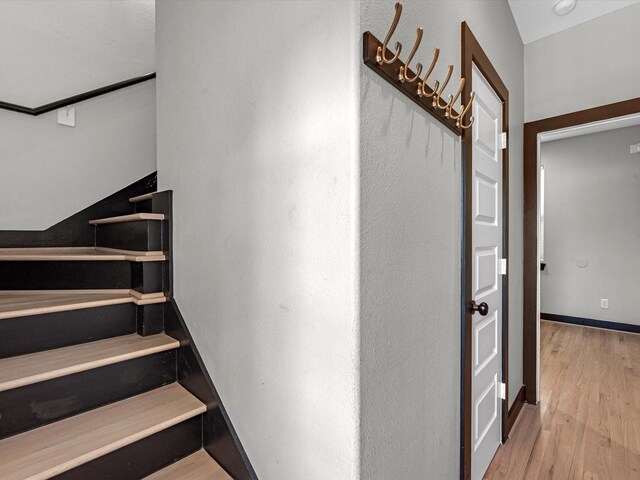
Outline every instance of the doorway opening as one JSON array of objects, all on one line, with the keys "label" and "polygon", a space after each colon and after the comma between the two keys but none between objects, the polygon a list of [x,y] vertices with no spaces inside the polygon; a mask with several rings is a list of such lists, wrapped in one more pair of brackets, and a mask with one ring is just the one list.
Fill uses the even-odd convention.
[{"label": "doorway opening", "polygon": [[[636,367],[640,360],[640,336],[627,331],[640,331],[637,313],[621,308],[636,298],[624,289],[637,289],[638,268],[634,263],[639,238],[621,238],[640,235],[640,156],[631,152],[640,140],[640,98],[525,124],[524,147],[525,216],[524,221],[524,369],[527,403],[508,444],[493,461],[489,479],[498,473],[515,478],[536,478],[552,471],[560,478],[636,478],[640,456],[627,439],[637,437],[640,414],[634,392],[640,387]],[[617,278],[606,278],[607,268],[617,263]],[[605,248],[592,250],[598,243]],[[587,142],[578,149],[576,143]],[[623,136],[615,140],[616,132]],[[627,240],[630,247],[621,246]]]},{"label": "doorway opening", "polygon": [[[528,123],[524,127],[524,216],[523,315],[523,327],[524,379],[527,404],[537,404],[540,400],[540,290],[541,268],[551,268],[542,259],[542,255],[548,257],[541,242],[541,163],[540,158],[541,146],[544,142],[582,134],[615,129],[625,125],[629,126],[640,120],[640,98],[630,100]],[[548,172],[544,172],[543,177],[546,183]]]}]

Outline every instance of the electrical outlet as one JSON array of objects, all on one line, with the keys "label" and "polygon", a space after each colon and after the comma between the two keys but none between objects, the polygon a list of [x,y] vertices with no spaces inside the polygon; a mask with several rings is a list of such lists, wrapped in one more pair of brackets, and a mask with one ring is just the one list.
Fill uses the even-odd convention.
[{"label": "electrical outlet", "polygon": [[610,308],[609,307],[608,299],[601,299],[601,308],[606,309]]},{"label": "electrical outlet", "polygon": [[633,154],[640,153],[640,144],[630,145],[630,153]]}]

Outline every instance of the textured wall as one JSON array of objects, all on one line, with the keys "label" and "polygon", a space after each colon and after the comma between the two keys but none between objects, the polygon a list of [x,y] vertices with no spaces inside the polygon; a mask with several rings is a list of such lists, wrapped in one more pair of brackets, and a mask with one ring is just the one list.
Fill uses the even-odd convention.
[{"label": "textured wall", "polygon": [[[361,318],[362,478],[367,480],[397,478],[408,479],[453,480],[459,478],[460,445],[460,384],[461,188],[461,150],[459,140],[366,67],[361,65]],[[428,65],[434,47],[441,47],[440,64],[434,78],[441,78],[446,65],[453,62],[457,73],[451,84],[458,83],[460,67],[460,22],[466,19],[510,91],[510,189],[510,247],[512,251],[509,306],[510,326],[510,393],[512,399],[522,384],[522,254],[522,185],[523,47],[507,1],[405,1],[402,19],[394,38],[404,45],[403,59],[412,47],[417,26],[425,26],[425,36],[417,58]],[[361,4],[361,31],[370,30],[379,38],[384,38],[393,15],[393,3],[370,0]]]},{"label": "textured wall", "polygon": [[[151,81],[77,104],[76,107],[76,128],[57,125],[57,113],[53,112],[37,117],[0,110],[0,221],[0,229],[41,230],[54,224],[156,170],[155,109],[155,82]],[[154,2],[150,1],[28,1],[0,1],[0,60],[2,67],[0,78],[0,100],[34,107],[155,70],[154,25]]]},{"label": "textured wall", "polygon": [[[175,189],[177,298],[260,479],[401,478],[457,479],[459,468],[461,176],[461,144],[361,64],[361,31],[370,30],[383,37],[391,20],[392,5],[371,1],[349,2],[159,2],[158,6],[158,135],[160,187]],[[412,2],[405,3],[405,18],[397,34],[408,49],[417,25],[428,27],[422,53],[442,46],[442,62],[460,64],[460,22],[467,19],[509,88],[511,96],[511,246],[513,250],[510,305],[512,392],[521,387],[521,278],[522,190],[523,48],[506,2]],[[249,48],[258,37],[260,48]],[[233,75],[253,81],[238,82]]]},{"label": "textured wall", "polygon": [[264,480],[358,479],[358,385],[357,261],[358,57],[357,4],[353,2],[310,1],[301,2],[279,1],[162,1],[157,4],[158,92],[158,155],[159,189],[174,189],[176,298],[225,405],[259,477]]},{"label": "textured wall", "polygon": [[637,60],[637,47],[640,43],[640,4],[636,4],[529,44],[525,45],[526,122],[624,100],[639,97],[640,64]]},{"label": "textured wall", "polygon": [[[541,161],[545,168],[545,260],[548,266],[541,274],[541,312],[640,325],[640,314],[637,307],[637,299],[640,287],[640,155],[629,154],[629,146],[640,142],[640,126],[620,129],[541,144]],[[609,298],[609,309],[601,309],[600,298]],[[581,269],[576,262],[585,259],[589,264]]]}]

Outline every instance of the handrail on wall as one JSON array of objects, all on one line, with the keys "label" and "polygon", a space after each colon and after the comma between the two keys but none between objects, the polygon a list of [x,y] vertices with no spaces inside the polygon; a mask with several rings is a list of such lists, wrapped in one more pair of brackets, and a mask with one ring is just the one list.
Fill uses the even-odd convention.
[{"label": "handrail on wall", "polygon": [[147,74],[119,82],[96,89],[34,108],[18,105],[0,101],[0,109],[3,109],[20,113],[36,116],[46,113],[86,100],[140,83],[156,78],[156,73],[152,72]]}]

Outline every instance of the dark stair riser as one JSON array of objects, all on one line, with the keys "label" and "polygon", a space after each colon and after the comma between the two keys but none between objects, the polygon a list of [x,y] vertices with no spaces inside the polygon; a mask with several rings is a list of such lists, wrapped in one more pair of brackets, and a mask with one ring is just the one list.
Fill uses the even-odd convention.
[{"label": "dark stair riser", "polygon": [[176,350],[171,350],[126,361],[9,390],[0,393],[0,439],[65,418],[163,386],[176,381]]},{"label": "dark stair riser", "polygon": [[166,262],[157,262],[135,262],[131,264],[131,288],[141,293],[147,293],[164,292],[165,288],[163,280],[163,271],[166,267]]},{"label": "dark stair riser", "polygon": [[155,220],[140,220],[120,223],[100,224],[95,226],[96,230],[96,246],[119,249],[139,251],[163,251],[162,236],[162,227],[163,221]]},{"label": "dark stair riser", "polygon": [[130,262],[124,261],[2,261],[0,265],[0,290],[53,290],[76,289],[131,289],[131,267]]},{"label": "dark stair riser", "polygon": [[162,332],[164,328],[164,308],[162,303],[137,306],[133,303],[121,304],[13,318],[0,320],[0,358],[4,358],[54,349],[135,333],[145,336]]},{"label": "dark stair riser", "polygon": [[0,290],[45,290],[108,289],[134,289],[142,293],[162,292],[163,267],[161,262],[99,261],[2,261],[0,265]]},{"label": "dark stair riser", "polygon": [[134,213],[153,213],[152,206],[152,200],[150,199],[148,200],[141,201],[139,202],[135,202],[133,205],[134,209]]},{"label": "dark stair riser", "polygon": [[137,333],[142,336],[152,335],[164,332],[164,303],[158,303],[156,304],[152,304],[137,306],[136,313]]},{"label": "dark stair riser", "polygon": [[4,319],[0,320],[0,358],[9,357],[48,350],[129,334],[136,332],[136,305],[130,303],[99,307]]},{"label": "dark stair riser", "polygon": [[202,415],[193,418],[121,448],[103,456],[52,478],[58,480],[138,480],[151,474],[193,453],[202,447]]}]

